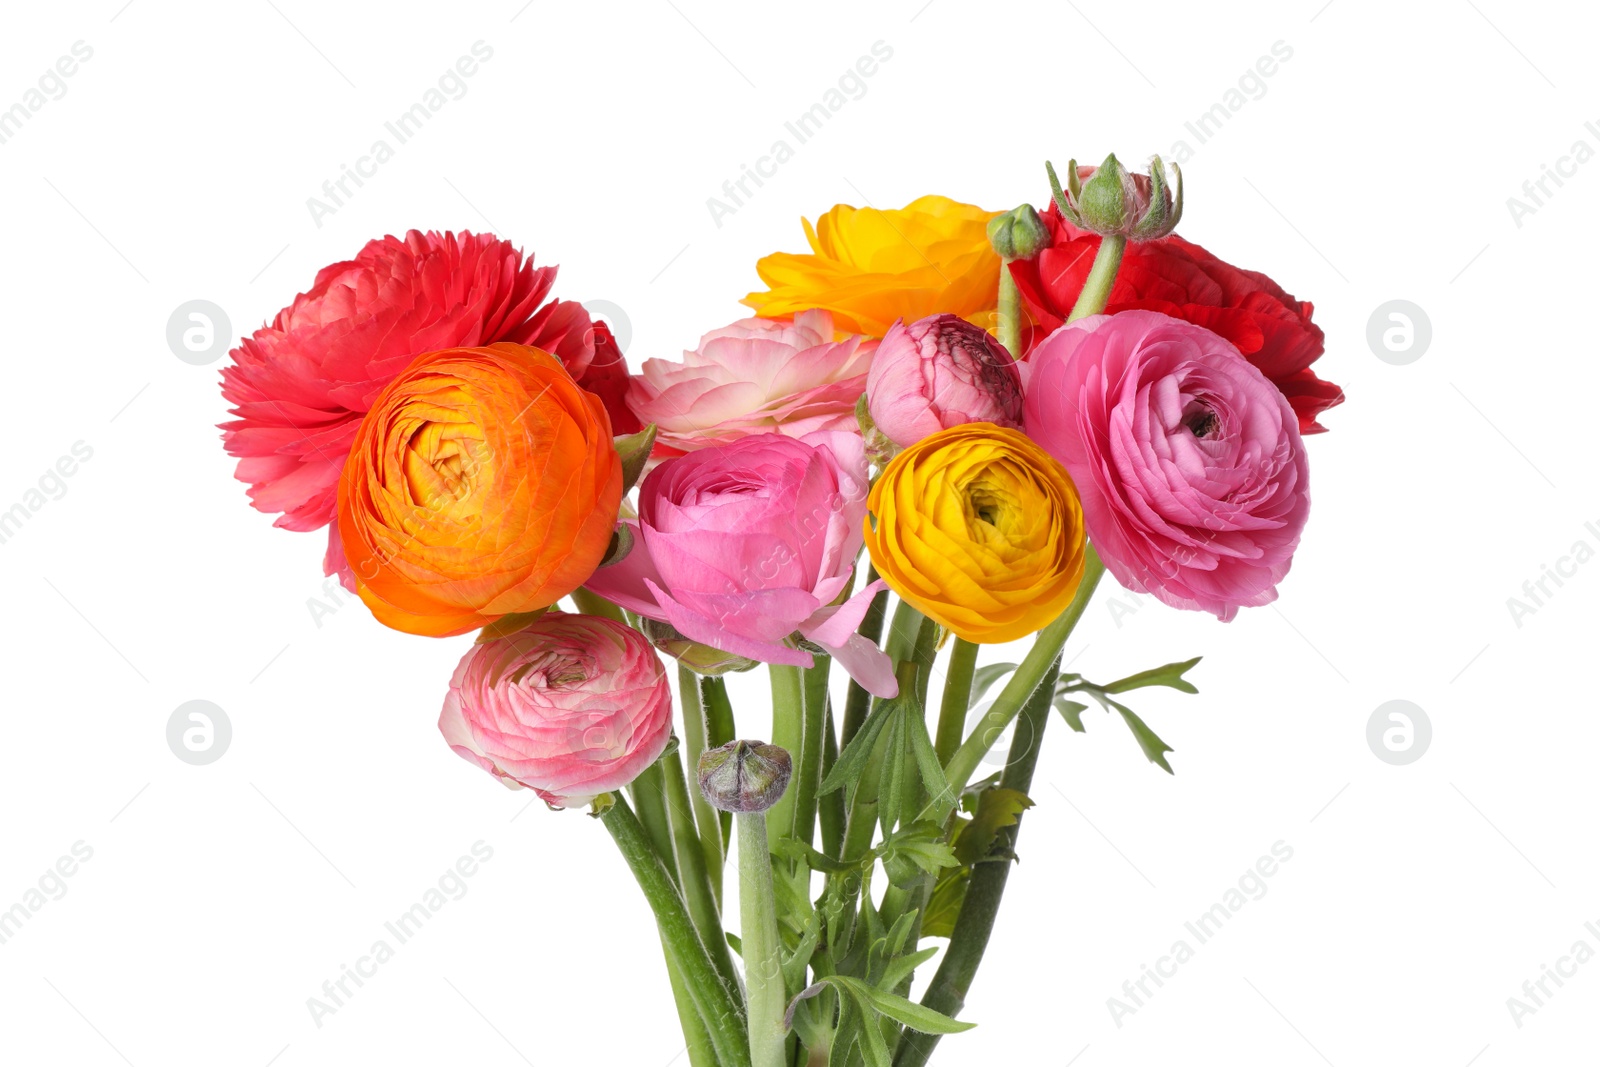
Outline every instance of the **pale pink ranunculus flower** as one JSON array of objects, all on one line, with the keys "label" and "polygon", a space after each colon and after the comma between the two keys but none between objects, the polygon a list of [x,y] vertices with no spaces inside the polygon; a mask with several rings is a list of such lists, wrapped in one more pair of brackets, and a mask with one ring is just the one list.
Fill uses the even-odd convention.
[{"label": "pale pink ranunculus flower", "polygon": [[1226,622],[1242,607],[1266,604],[1277,598],[1276,584],[1287,574],[1310,508],[1308,465],[1297,418],[1283,394],[1228,341],[1202,327],[1153,311],[1133,310],[1085,318],[1056,330],[1032,352],[1024,407],[1026,431],[1067,467],[1081,495],[1088,534],[1112,574],[1127,588],[1148,592],[1171,606],[1211,612]]},{"label": "pale pink ranunculus flower", "polygon": [[792,322],[757,318],[745,319],[703,335],[696,350],[686,351],[681,363],[657,358],[645,360],[629,385],[626,402],[642,423],[656,423],[658,455],[676,455],[754,434],[776,432],[796,438],[818,430],[856,431],[855,404],[862,394],[876,341],[854,335],[835,342],[832,315],[825,310],[799,312]]},{"label": "pale pink ranunculus flower", "polygon": [[472,646],[454,672],[439,720],[441,733],[454,751],[511,786],[527,786],[555,807],[580,807],[597,796],[629,784],[663,754],[671,734],[672,699],[663,664],[640,632],[606,618],[550,611],[519,631]]},{"label": "pale pink ranunculus flower", "polygon": [[877,429],[903,449],[942,429],[973,422],[988,422],[1014,429],[1021,428],[1023,385],[1019,365],[1000,343],[981,328],[955,315],[937,314],[907,325],[897,320],[878,345],[866,382],[867,407]]},{"label": "pale pink ranunculus flower", "polygon": [[222,370],[222,391],[235,419],[223,425],[225,450],[240,460],[235,472],[257,510],[282,513],[274,525],[300,532],[330,527],[324,570],[354,589],[335,523],[338,478],[362,418],[379,391],[419,354],[448,348],[480,346],[502,341],[536,346],[557,357],[581,383],[594,361],[595,343],[589,315],[578,302],[546,300],[556,276],[555,266],[537,267],[513,245],[491,234],[412,231],[402,239],[391,236],[368,242],[354,259],[322,268],[311,287],[232,351],[233,364]]},{"label": "pale pink ranunculus flower", "polygon": [[839,604],[851,583],[854,562],[862,545],[868,483],[865,447],[858,433],[825,430],[796,438],[765,432],[663,461],[641,484],[633,550],[620,562],[597,571],[586,587],[641,616],[668,622],[689,639],[757,661],[806,667],[814,662],[801,640],[827,652],[871,693],[890,698],[898,692],[892,667],[883,651],[856,631],[882,581],[870,584]]}]

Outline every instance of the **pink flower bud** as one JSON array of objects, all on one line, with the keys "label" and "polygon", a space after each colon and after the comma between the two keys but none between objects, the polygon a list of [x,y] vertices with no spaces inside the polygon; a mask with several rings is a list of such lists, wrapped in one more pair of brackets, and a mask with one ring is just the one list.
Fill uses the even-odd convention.
[{"label": "pink flower bud", "polygon": [[1022,426],[1022,378],[1015,359],[983,329],[954,315],[942,314],[919,320],[908,326],[896,321],[875,352],[866,385],[868,410],[878,430],[903,449],[937,431],[972,422],[990,422],[1010,429]]},{"label": "pink flower bud", "polygon": [[604,618],[551,611],[515,633],[473,646],[456,668],[438,725],[453,750],[511,786],[527,786],[554,807],[576,807],[631,782],[662,755],[671,736],[672,700],[663,665],[646,639],[636,630]]}]

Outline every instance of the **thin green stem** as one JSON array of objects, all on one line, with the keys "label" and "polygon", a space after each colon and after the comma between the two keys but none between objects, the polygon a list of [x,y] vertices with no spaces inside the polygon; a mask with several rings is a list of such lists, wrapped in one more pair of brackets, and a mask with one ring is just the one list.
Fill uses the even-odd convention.
[{"label": "thin green stem", "polygon": [[[794,761],[796,778],[805,774],[804,701],[804,682],[802,668],[772,663],[768,668],[771,682],[772,720],[770,743],[786,750]],[[779,838],[795,837],[799,788],[788,788],[768,813],[768,821]]]},{"label": "thin green stem", "polygon": [[[706,712],[706,743],[709,748],[719,748],[735,739],[735,721],[725,681],[721,676],[706,676],[701,679],[701,700]],[[731,814],[718,811],[725,857],[732,837]]]},{"label": "thin green stem", "polygon": [[[690,800],[696,826],[698,839],[714,900],[719,910],[722,903],[723,872],[727,848],[719,813],[707,803],[698,789],[690,790]],[[689,768],[697,768],[700,756],[707,750],[708,716],[703,696],[701,676],[680,664],[678,670],[679,686],[682,703],[685,734],[683,741]]]},{"label": "thin green stem", "polygon": [[1002,259],[998,291],[998,340],[1015,358],[1020,356],[1021,310],[1019,293],[1010,269],[1010,259]]},{"label": "thin green stem", "polygon": [[803,743],[791,790],[796,793],[792,834],[794,839],[808,845],[813,843],[818,805],[818,793],[823,773],[827,735],[830,730],[828,723],[828,682],[832,661],[831,657],[816,655],[813,667],[802,671]]},{"label": "thin green stem", "polygon": [[787,996],[783,978],[772,869],[768,849],[767,816],[765,812],[736,814],[741,915],[740,936],[748,996],[748,1031],[752,1067],[786,1067],[786,1030],[784,1023]]},{"label": "thin green stem", "polygon": [[1104,571],[1104,566],[1091,544],[1086,549],[1085,571],[1074,599],[1061,615],[1039,632],[1032,647],[988,711],[945,766],[950,791],[935,801],[935,819],[943,823],[984,756],[1004,730],[1019,713],[1024,703],[1041,686],[1043,679],[1087,607]]},{"label": "thin green stem", "polygon": [[679,872],[666,805],[664,773],[659,760],[637,776],[628,788],[637,809],[638,816],[675,885],[679,884]]},{"label": "thin green stem", "polygon": [[737,974],[725,936],[719,909],[698,835],[683,766],[678,752],[672,752],[658,762],[664,771],[668,817],[670,822],[672,843],[679,872],[679,882],[696,929],[714,964],[725,981],[737,986]]},{"label": "thin green stem", "polygon": [[[843,844],[846,815],[843,790],[835,790],[819,798],[819,821],[823,853],[836,858]],[[830,700],[827,710],[822,768],[822,776],[825,780],[838,758],[839,746],[836,735],[833,711]]]},{"label": "thin green stem", "polygon": [[1071,312],[1066,321],[1070,323],[1086,316],[1101,313],[1106,307],[1115,281],[1128,238],[1118,235],[1102,237],[1100,245],[1088,276]]},{"label": "thin green stem", "polygon": [[948,763],[962,742],[965,718],[969,709],[979,646],[958,637],[953,641],[935,739],[935,749],[941,764]]},{"label": "thin green stem", "polygon": [[[968,888],[942,962],[921,1002],[926,1006],[953,1018],[959,1015],[988,944],[1013,862],[1008,858],[1014,851],[1022,817],[1020,812],[1014,824],[998,831],[989,861],[976,864],[968,881]],[[1001,787],[1026,794],[1030,788],[1045,728],[1048,723],[1060,659],[1058,654],[1048,665],[1038,687],[1023,707],[1001,779]],[[905,1029],[893,1059],[894,1067],[924,1067],[940,1037]]]},{"label": "thin green stem", "polygon": [[[871,705],[872,695],[853,679],[848,686],[843,719],[840,728],[839,745],[841,749],[849,743],[865,719]],[[857,632],[877,645],[881,639],[887,611],[888,591],[884,590],[875,594]],[[874,567],[869,564],[863,588],[877,581],[879,577]]]},{"label": "thin green stem", "polygon": [[661,946],[666,959],[668,974],[676,1009],[679,1015],[691,1067],[718,1067],[714,1049],[711,1044],[710,1034],[690,995],[682,974],[673,957],[667,942],[662,937]]},{"label": "thin green stem", "polygon": [[685,905],[641,823],[621,795],[613,794],[613,804],[601,817],[627,863],[654,914],[663,939],[708,1030],[720,1067],[752,1067],[743,1014],[734,991],[723,982],[695,930]]}]

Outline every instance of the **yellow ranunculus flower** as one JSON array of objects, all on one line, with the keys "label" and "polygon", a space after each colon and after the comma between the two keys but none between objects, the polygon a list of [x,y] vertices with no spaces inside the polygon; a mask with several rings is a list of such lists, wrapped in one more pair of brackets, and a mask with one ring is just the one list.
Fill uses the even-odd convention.
[{"label": "yellow ranunculus flower", "polygon": [[832,312],[837,330],[881,338],[897,318],[910,322],[938,313],[957,314],[986,329],[993,325],[1000,263],[985,234],[988,221],[998,213],[930,194],[901,209],[887,211],[838,205],[820,218],[815,228],[803,219],[811,254],[775,253],[758,260],[757,271],[770,290],[751,293],[742,301],[766,318],[784,318],[817,307]]},{"label": "yellow ranunculus flower", "polygon": [[1004,643],[1035,633],[1061,614],[1072,601],[1084,572],[1086,540],[1079,494],[1065,468],[1023,433],[989,423],[971,423],[936,432],[897,455],[869,493],[865,541],[877,573],[906,601],[962,638],[975,643]]}]

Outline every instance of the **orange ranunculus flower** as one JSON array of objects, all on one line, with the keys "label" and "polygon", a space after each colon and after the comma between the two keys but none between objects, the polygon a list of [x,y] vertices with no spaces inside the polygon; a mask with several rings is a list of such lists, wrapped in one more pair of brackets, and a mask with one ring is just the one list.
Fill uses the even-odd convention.
[{"label": "orange ranunculus flower", "polygon": [[978,421],[935,432],[899,454],[882,473],[869,494],[865,541],[876,571],[898,595],[929,617],[967,641],[1000,644],[1025,637],[1055,620],[1072,602],[1086,567],[1086,536],[1079,495],[1066,469],[1022,432]]},{"label": "orange ranunculus flower", "polygon": [[406,632],[440,637],[467,632],[505,615],[544,609],[586,582],[604,555],[615,526],[622,494],[622,473],[607,413],[600,399],[578,387],[556,358],[537,348],[500,342],[486,347],[449,349],[421,355],[381,392],[361,422],[338,488],[339,532],[362,599],[382,623]]},{"label": "orange ranunculus flower", "polygon": [[902,209],[884,211],[838,205],[819,219],[815,228],[803,219],[812,254],[775,253],[759,260],[757,271],[770,290],[751,293],[742,301],[766,318],[786,318],[813,307],[831,311],[838,330],[881,338],[897,318],[910,322],[938,313],[956,314],[988,329],[996,307],[1000,260],[989,243],[985,226],[997,213],[939,196],[923,196]]}]

